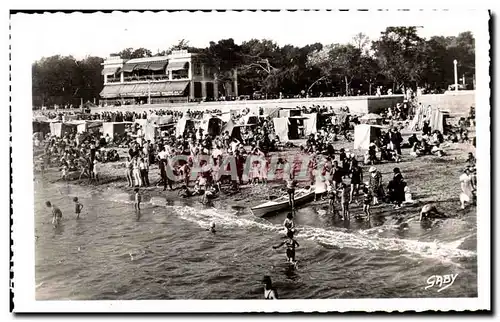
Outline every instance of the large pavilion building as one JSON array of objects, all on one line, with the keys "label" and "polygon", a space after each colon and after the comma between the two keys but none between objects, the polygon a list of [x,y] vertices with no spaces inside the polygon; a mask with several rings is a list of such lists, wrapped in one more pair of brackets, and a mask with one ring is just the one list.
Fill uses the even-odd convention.
[{"label": "large pavilion building", "polygon": [[210,67],[196,54],[190,53],[186,50],[178,50],[167,56],[140,58],[127,60],[112,56],[108,58],[102,63],[103,67],[102,74],[104,78],[104,87],[100,94],[101,98],[101,105],[132,104],[151,104],[184,102],[204,100],[217,100],[220,95],[229,96],[238,96],[237,74],[235,69],[230,76],[231,81],[227,81],[222,85],[216,78],[214,69]]}]

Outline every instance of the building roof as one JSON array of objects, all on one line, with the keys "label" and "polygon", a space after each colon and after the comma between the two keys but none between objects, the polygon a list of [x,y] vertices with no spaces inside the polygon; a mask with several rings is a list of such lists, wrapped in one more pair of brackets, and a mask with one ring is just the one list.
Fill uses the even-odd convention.
[{"label": "building roof", "polygon": [[157,56],[153,57],[137,58],[131,59],[126,61],[127,64],[132,64],[148,62],[159,61],[165,61],[169,59],[169,57],[167,56]]}]

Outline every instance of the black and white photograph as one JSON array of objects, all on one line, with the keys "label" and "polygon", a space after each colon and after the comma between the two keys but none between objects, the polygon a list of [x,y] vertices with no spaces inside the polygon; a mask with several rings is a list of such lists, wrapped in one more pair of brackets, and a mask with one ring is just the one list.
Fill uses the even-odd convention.
[{"label": "black and white photograph", "polygon": [[490,36],[488,28],[491,13],[486,10],[280,10],[172,11],[10,12],[13,288],[14,312],[308,312],[464,310],[490,309],[490,194]]}]

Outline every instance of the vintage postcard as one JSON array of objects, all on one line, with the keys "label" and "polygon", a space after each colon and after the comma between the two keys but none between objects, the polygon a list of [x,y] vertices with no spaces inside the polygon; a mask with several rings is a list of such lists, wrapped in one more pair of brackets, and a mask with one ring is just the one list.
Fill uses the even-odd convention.
[{"label": "vintage postcard", "polygon": [[334,312],[490,310],[490,75],[488,10],[366,10],[196,11],[10,12],[11,71],[13,296],[14,312]]}]

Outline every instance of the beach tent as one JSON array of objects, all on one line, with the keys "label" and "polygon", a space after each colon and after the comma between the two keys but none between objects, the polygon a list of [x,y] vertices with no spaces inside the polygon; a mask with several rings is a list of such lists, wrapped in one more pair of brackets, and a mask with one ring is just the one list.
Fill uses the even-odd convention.
[{"label": "beach tent", "polygon": [[257,125],[259,121],[259,119],[257,115],[251,112],[242,117],[242,124],[246,126],[253,125]]},{"label": "beach tent", "polygon": [[82,133],[87,132],[87,122],[83,121],[84,122],[81,122],[77,124],[76,125],[77,129],[77,133]]},{"label": "beach tent", "polygon": [[64,122],[68,122],[78,120],[78,116],[76,115],[63,115],[62,117],[62,121]]},{"label": "beach tent", "polygon": [[39,121],[33,121],[32,123],[33,129],[33,133],[42,133],[42,134],[44,138],[46,134],[51,132],[50,123],[51,122]]},{"label": "beach tent", "polygon": [[362,122],[361,123],[365,124],[380,125],[382,122],[383,118],[379,115],[373,113],[369,113],[358,119]]},{"label": "beach tent", "polygon": [[291,116],[289,117],[288,118],[289,122],[288,123],[288,135],[289,139],[299,139],[305,135],[305,122],[308,118],[304,116]]},{"label": "beach tent", "polygon": [[276,107],[272,108],[264,108],[264,113],[267,117],[272,118],[279,117],[279,113],[281,109],[282,108]]},{"label": "beach tent", "polygon": [[195,126],[194,120],[190,119],[192,118],[187,118],[183,117],[182,118],[178,120],[176,128],[176,137],[183,136],[187,128],[194,128]]},{"label": "beach tent", "polygon": [[222,129],[222,125],[223,123],[222,119],[218,117],[213,115],[207,114],[208,115],[204,115],[203,119],[199,127],[203,129],[203,133],[207,133],[212,136],[216,136],[220,134]]},{"label": "beach tent", "polygon": [[431,116],[432,108],[429,106],[426,107],[422,105],[420,105],[415,108],[415,114],[412,120],[410,121],[408,129],[412,131],[422,130],[423,124],[425,120],[429,120]]},{"label": "beach tent", "polygon": [[376,140],[381,134],[382,126],[366,124],[360,124],[355,126],[354,133],[354,149],[363,149],[367,150],[370,144]]},{"label": "beach tent", "polygon": [[437,130],[444,134],[445,126],[445,120],[448,113],[443,111],[436,107],[429,106],[425,107],[421,105],[416,108],[414,118],[410,122],[408,129],[412,131],[422,130],[424,121],[429,121],[429,125],[432,131]]},{"label": "beach tent", "polygon": [[111,139],[114,139],[114,135],[117,134],[121,135],[125,134],[125,129],[127,124],[131,124],[131,122],[105,122],[102,124],[103,128],[103,135],[105,138],[108,133],[110,138],[111,136]]},{"label": "beach tent", "polygon": [[51,122],[50,125],[50,131],[51,135],[59,137],[63,136],[62,135],[62,130],[63,124],[60,122]]},{"label": "beach tent", "polygon": [[278,116],[276,117],[282,118],[289,117],[290,115],[290,109],[287,109],[283,108],[278,111]]},{"label": "beach tent", "polygon": [[305,135],[308,135],[317,133],[317,118],[318,114],[316,113],[312,113],[308,114],[303,114],[308,118],[304,120],[304,129]]},{"label": "beach tent", "polygon": [[430,126],[432,131],[437,130],[441,132],[443,135],[445,132],[445,117],[449,114],[443,111],[442,111],[438,108],[433,108],[430,117],[429,124]]},{"label": "beach tent", "polygon": [[285,142],[289,141],[288,132],[289,134],[289,121],[288,117],[281,117],[279,118],[274,118],[273,121],[274,125],[275,133],[279,138],[281,142]]},{"label": "beach tent", "polygon": [[231,138],[235,138],[242,142],[243,141],[241,133],[241,128],[244,126],[236,124],[233,120],[230,120],[229,122],[225,124],[222,128],[222,133],[226,132],[226,130],[229,134]]},{"label": "beach tent", "polygon": [[220,117],[224,123],[226,123],[230,121],[231,120],[231,116],[230,112],[223,112],[220,116]]}]

